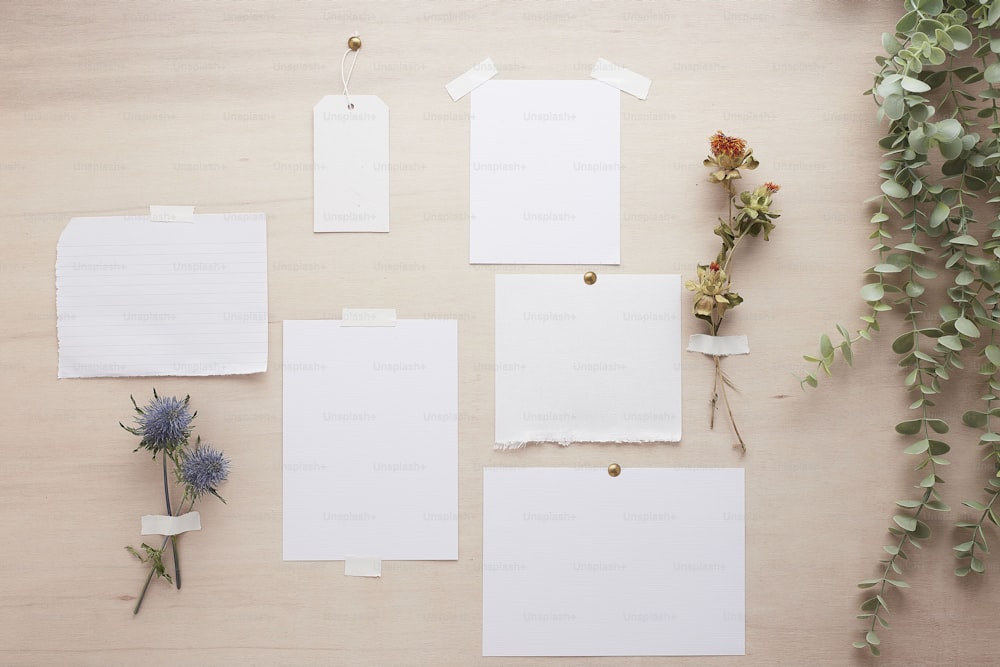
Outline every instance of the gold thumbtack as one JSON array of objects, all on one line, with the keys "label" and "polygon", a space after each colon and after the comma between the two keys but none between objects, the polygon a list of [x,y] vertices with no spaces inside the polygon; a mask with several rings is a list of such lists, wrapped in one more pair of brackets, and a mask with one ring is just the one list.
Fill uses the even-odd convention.
[{"label": "gold thumbtack", "polygon": [[349,49],[353,51],[357,51],[361,48],[362,44],[361,38],[356,35],[350,37],[348,41],[348,45]]},{"label": "gold thumbtack", "polygon": [[597,279],[597,274],[591,271],[589,271],[584,274],[583,278],[586,285],[592,285],[596,283]]},{"label": "gold thumbtack", "polygon": [[618,463],[613,463],[608,466],[608,474],[612,477],[616,477],[620,475],[621,471],[621,467]]}]

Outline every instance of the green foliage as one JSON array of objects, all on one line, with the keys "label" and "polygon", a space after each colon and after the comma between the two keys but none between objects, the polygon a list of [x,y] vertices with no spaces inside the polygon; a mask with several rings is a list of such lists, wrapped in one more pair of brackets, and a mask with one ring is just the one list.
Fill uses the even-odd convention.
[{"label": "green foliage", "polygon": [[152,569],[152,573],[158,578],[162,577],[167,581],[172,583],[172,578],[166,571],[163,560],[164,552],[164,548],[156,549],[145,543],[141,543],[141,549],[143,550],[142,554],[131,545],[124,548],[142,563],[149,563]]},{"label": "green foliage", "polygon": [[[879,174],[878,210],[870,219],[877,258],[860,293],[870,309],[854,335],[837,325],[843,341],[835,346],[827,334],[820,337],[819,354],[804,357],[817,368],[801,384],[817,387],[819,371],[830,375],[838,353],[850,366],[854,343],[872,339],[883,313],[894,311],[909,325],[890,345],[899,359],[905,390],[913,395],[912,416],[896,424],[896,432],[911,439],[902,451],[916,460],[918,498],[898,500],[888,530],[894,542],[882,548],[888,556],[880,561],[879,576],[858,584],[870,593],[861,602],[864,637],[853,645],[879,655],[883,643],[876,631],[887,627],[889,590],[908,587],[899,577],[909,548],[930,537],[926,513],[950,511],[938,493],[951,445],[937,437],[950,431],[946,416],[937,412],[936,399],[953,375],[962,373],[971,357],[986,389],[980,404],[964,411],[962,423],[980,431],[979,442],[991,467],[983,500],[964,500],[963,505],[976,513],[976,520],[956,524],[963,540],[953,549],[961,564],[954,572],[959,576],[985,572],[983,556],[988,553],[987,525],[999,526],[1000,510],[1000,429],[993,420],[1000,416],[1000,340],[1000,218],[997,205],[1000,195],[1000,0],[903,0],[903,13],[893,32],[882,35],[884,54],[875,59],[879,67],[870,92],[878,107],[876,116],[888,125],[888,133],[878,142],[885,155]],[[928,302],[947,304],[936,313],[928,311]]]}]

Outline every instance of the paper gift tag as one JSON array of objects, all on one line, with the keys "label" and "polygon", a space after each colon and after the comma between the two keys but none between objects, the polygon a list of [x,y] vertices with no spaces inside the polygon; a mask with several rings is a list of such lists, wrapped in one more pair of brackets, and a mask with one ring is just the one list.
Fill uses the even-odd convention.
[{"label": "paper gift tag", "polygon": [[389,232],[389,145],[388,108],[379,97],[370,95],[327,95],[314,108],[314,232]]}]

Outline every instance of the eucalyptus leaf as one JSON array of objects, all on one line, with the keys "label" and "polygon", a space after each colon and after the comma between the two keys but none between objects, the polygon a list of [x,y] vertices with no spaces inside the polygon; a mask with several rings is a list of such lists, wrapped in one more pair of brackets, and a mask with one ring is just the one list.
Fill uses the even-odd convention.
[{"label": "eucalyptus leaf", "polygon": [[910,191],[905,187],[894,181],[886,180],[881,185],[881,189],[887,196],[899,199],[907,198],[910,194]]},{"label": "eucalyptus leaf", "polygon": [[989,344],[984,349],[985,355],[990,362],[995,365],[1000,366],[1000,346],[993,344]]},{"label": "eucalyptus leaf", "polygon": [[992,83],[1000,83],[1000,62],[994,62],[987,66],[984,72],[984,77],[987,82]]},{"label": "eucalyptus leaf", "polygon": [[906,448],[905,448],[904,452],[908,454],[921,454],[927,451],[930,446],[930,439],[922,439],[915,442]]},{"label": "eucalyptus leaf", "polygon": [[885,289],[881,283],[869,283],[861,288],[861,298],[867,301],[880,301],[885,294]]},{"label": "eucalyptus leaf", "polygon": [[955,320],[955,327],[959,333],[960,333],[971,338],[978,338],[980,335],[980,331],[972,321],[963,316]]},{"label": "eucalyptus leaf", "polygon": [[947,336],[943,336],[937,340],[945,348],[955,351],[960,351],[963,346],[960,338],[956,335],[949,335]]},{"label": "eucalyptus leaf", "polygon": [[975,411],[968,411],[963,414],[962,421],[968,426],[975,428],[983,428],[987,423],[988,419],[986,413]]}]

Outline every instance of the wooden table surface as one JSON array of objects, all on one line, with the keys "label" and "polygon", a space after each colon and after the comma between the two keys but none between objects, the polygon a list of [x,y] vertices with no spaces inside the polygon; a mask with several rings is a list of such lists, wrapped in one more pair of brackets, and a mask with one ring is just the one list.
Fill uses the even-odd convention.
[{"label": "wooden table surface", "polygon": [[[860,636],[858,580],[874,576],[894,504],[918,479],[894,429],[910,402],[889,346],[898,323],[890,317],[877,341],[857,348],[857,366],[803,393],[796,378],[810,369],[802,359],[837,322],[853,327],[866,308],[857,294],[871,259],[868,197],[877,194],[880,128],[868,96],[882,32],[893,28],[903,2],[768,0],[636,3],[516,2],[35,2],[6,0],[0,7],[0,393],[4,422],[0,445],[0,663],[11,665],[853,665],[986,665],[1000,662],[993,642],[1000,561],[988,556],[986,577],[953,577],[956,510],[932,523],[935,536],[905,566],[912,589],[887,600],[893,612],[881,663],[849,645]],[[708,430],[711,363],[699,355],[683,357],[683,439],[679,444],[540,446],[504,453],[493,450],[493,277],[501,272],[580,272],[594,267],[468,265],[469,99],[452,102],[443,85],[488,56],[505,79],[585,79],[599,56],[653,79],[648,101],[622,97],[622,263],[596,271],[693,275],[695,264],[714,257],[721,191],[706,182],[707,139],[716,129],[748,138],[762,166],[747,182],[778,181],[781,216],[771,241],[748,249],[736,269],[745,304],[732,314],[727,332],[748,334],[753,352],[725,364],[741,392],[733,402],[750,450],[741,456],[724,425]],[[482,658],[482,468],[489,466],[606,466],[611,460],[628,466],[743,466],[746,471],[746,658]],[[281,561],[281,321],[337,317],[344,306],[396,307],[400,317],[459,320],[459,562],[385,562],[382,579],[345,578],[342,563]],[[241,377],[58,380],[54,266],[57,237],[72,216],[143,214],[151,203],[192,204],[205,212],[263,211],[268,223],[270,371]],[[184,588],[155,583],[138,617],[130,613],[145,572],[121,547],[137,543],[137,516],[159,509],[158,469],[117,424],[131,418],[129,395],[146,398],[154,385],[161,394],[191,394],[199,429],[233,459],[226,504],[202,503],[205,530],[185,537]],[[350,86],[355,94],[379,94],[391,110],[391,234],[316,234],[312,232],[312,107],[323,95],[340,93],[340,57],[353,30],[365,41]],[[978,493],[986,476],[973,433],[955,420],[946,500],[954,507]],[[950,387],[967,399],[980,393],[972,381]],[[694,317],[683,320],[684,336],[703,331]]]}]

